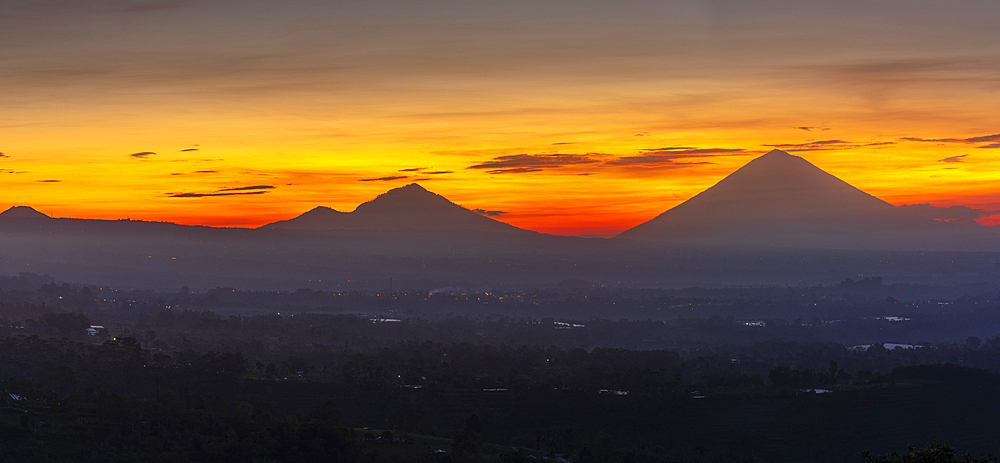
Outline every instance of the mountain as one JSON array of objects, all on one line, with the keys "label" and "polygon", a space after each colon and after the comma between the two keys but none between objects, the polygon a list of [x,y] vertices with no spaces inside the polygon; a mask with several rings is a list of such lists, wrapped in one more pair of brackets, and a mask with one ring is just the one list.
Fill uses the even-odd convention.
[{"label": "mountain", "polygon": [[431,192],[415,183],[390,190],[369,201],[358,206],[353,212],[345,213],[326,207],[317,207],[293,219],[271,223],[261,227],[268,229],[329,230],[433,231],[469,231],[510,233],[514,232],[533,233],[473,212],[454,203],[442,196]]},{"label": "mountain", "polygon": [[280,221],[265,225],[260,228],[277,228],[317,230],[322,229],[339,229],[345,227],[344,220],[349,214],[324,206],[318,206],[292,219]]},{"label": "mountain", "polygon": [[819,248],[942,250],[973,249],[997,249],[1000,241],[981,232],[935,221],[895,206],[864,192],[815,166],[804,159],[779,150],[774,150],[753,160],[706,190],[652,219],[620,234],[616,238],[644,241],[660,241],[726,245],[754,245]]},{"label": "mountain", "polygon": [[50,217],[28,206],[14,206],[1,213],[0,214],[0,218],[9,219],[49,219]]}]

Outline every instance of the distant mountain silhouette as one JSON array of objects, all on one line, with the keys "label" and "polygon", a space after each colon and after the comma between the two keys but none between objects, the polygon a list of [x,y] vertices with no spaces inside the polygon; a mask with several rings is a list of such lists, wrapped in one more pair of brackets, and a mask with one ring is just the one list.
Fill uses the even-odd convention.
[{"label": "distant mountain silhouette", "polygon": [[[987,232],[916,216],[858,190],[797,157],[777,151],[757,159],[699,195],[644,224],[612,240],[563,237],[523,230],[475,213],[415,184],[391,190],[345,214],[322,206],[290,220],[255,229],[191,226],[160,222],[50,218],[22,206],[0,214],[0,274],[48,273],[60,279],[144,288],[165,288],[226,286],[291,290],[298,288],[383,288],[389,279],[427,289],[456,285],[464,287],[499,284],[526,287],[549,284],[578,287],[614,286],[669,287],[770,283],[835,282],[859,274],[878,274],[904,281],[938,281],[943,270],[949,275],[971,275],[977,281],[995,271],[1000,253],[928,253],[924,251],[999,249],[1000,237]],[[870,249],[918,251],[874,254]],[[763,248],[759,245],[782,246],[791,249]]]},{"label": "distant mountain silhouette", "polygon": [[15,219],[48,219],[50,217],[28,206],[14,206],[1,213],[0,214],[0,218]]},{"label": "distant mountain silhouette", "polygon": [[325,206],[318,206],[292,219],[276,222],[262,226],[262,228],[312,229],[310,230],[327,229],[336,229],[343,228],[345,219],[348,214]]},{"label": "distant mountain silhouette", "polygon": [[708,189],[652,219],[620,234],[618,238],[647,241],[667,241],[730,245],[756,245],[824,248],[887,249],[911,249],[932,250],[1000,247],[1000,242],[982,233],[922,217],[883,201],[822,170],[804,159],[779,150],[774,150],[753,160]]},{"label": "distant mountain silhouette", "polygon": [[345,213],[326,207],[317,207],[293,219],[271,223],[260,228],[270,229],[329,230],[386,230],[409,231],[458,230],[490,232],[518,232],[533,233],[476,213],[453,203],[443,196],[431,192],[414,183],[385,192],[372,200],[359,205],[353,212]]}]

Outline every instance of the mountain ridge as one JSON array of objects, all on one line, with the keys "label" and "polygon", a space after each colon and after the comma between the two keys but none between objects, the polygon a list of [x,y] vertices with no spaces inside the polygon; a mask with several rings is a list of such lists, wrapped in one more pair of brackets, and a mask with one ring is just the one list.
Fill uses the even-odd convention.
[{"label": "mountain ridge", "polygon": [[346,213],[322,206],[313,209],[292,219],[270,223],[258,228],[265,229],[332,230],[399,230],[428,231],[463,230],[496,233],[539,233],[530,230],[522,229],[475,212],[458,205],[441,195],[429,191],[415,182],[407,185],[389,190],[358,206],[354,211]]}]

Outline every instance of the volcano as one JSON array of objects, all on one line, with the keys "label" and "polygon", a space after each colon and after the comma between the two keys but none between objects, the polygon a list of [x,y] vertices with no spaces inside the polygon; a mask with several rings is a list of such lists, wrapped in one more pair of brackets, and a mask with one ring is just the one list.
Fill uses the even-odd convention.
[{"label": "volcano", "polygon": [[533,233],[479,214],[454,203],[443,196],[430,192],[418,184],[414,183],[385,192],[372,200],[359,205],[353,212],[345,213],[326,207],[317,207],[293,219],[271,223],[261,227],[271,229],[324,230],[444,231],[500,232],[507,233],[518,232]]},{"label": "volcano", "polygon": [[11,219],[49,219],[50,217],[28,206],[14,206],[1,213],[0,214],[0,218]]},{"label": "volcano", "polygon": [[999,242],[988,234],[918,216],[869,194],[824,171],[802,158],[779,150],[774,150],[753,160],[706,190],[652,219],[620,234],[616,238],[643,241],[661,241],[727,245],[753,245],[818,248],[937,250],[998,248]]}]

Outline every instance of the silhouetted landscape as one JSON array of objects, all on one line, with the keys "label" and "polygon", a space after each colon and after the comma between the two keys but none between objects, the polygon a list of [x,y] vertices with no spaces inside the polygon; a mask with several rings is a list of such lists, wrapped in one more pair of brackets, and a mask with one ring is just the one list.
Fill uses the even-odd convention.
[{"label": "silhouetted landscape", "polygon": [[938,221],[878,199],[786,152],[775,150],[746,164],[704,192],[611,239],[558,236],[521,229],[455,204],[415,183],[389,191],[347,213],[324,207],[257,228],[219,228],[144,221],[52,218],[24,205],[0,213],[0,361],[0,460],[7,461],[681,462],[991,461],[1000,444],[1000,235],[990,227]]}]

